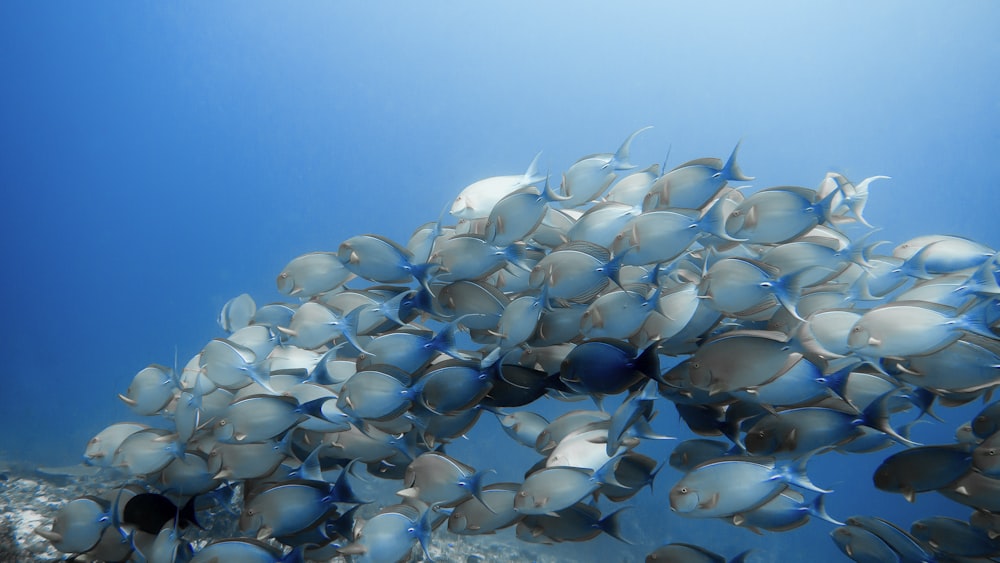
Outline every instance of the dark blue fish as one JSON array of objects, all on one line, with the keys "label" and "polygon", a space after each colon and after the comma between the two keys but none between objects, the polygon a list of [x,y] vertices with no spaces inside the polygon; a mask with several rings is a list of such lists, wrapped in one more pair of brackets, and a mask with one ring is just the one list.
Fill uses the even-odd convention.
[{"label": "dark blue fish", "polygon": [[142,531],[152,534],[158,534],[166,523],[176,520],[182,529],[192,524],[199,528],[203,527],[198,523],[195,513],[195,497],[190,497],[183,506],[179,507],[171,500],[165,496],[157,493],[142,493],[133,497],[125,504],[122,517],[122,523],[132,525]]},{"label": "dark blue fish", "polygon": [[560,377],[570,388],[582,393],[605,394],[615,394],[620,393],[641,382],[646,378],[653,379],[659,375],[659,359],[655,346],[650,346],[640,352],[630,345],[613,339],[595,339],[583,343],[575,347],[562,363]]},{"label": "dark blue fish", "polygon": [[906,499],[913,502],[917,493],[937,490],[953,483],[972,470],[973,456],[967,447],[959,445],[948,445],[944,446],[925,446],[907,449],[887,457],[875,471],[873,477],[874,485],[881,490],[903,494]]}]

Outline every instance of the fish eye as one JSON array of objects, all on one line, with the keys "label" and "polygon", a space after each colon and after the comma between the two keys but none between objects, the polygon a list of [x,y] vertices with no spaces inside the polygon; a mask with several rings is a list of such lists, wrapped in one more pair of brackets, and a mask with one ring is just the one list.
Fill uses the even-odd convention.
[{"label": "fish eye", "polygon": [[701,365],[700,362],[695,361],[690,363],[690,367],[696,369],[700,369]]},{"label": "fish eye", "polygon": [[679,489],[679,492],[682,494],[686,494],[689,492],[687,488],[685,487],[683,487]]},{"label": "fish eye", "polygon": [[997,453],[995,448],[990,448],[992,449],[987,450],[987,455],[990,456],[995,456]]},{"label": "fish eye", "polygon": [[219,421],[219,426],[222,427],[226,426],[227,425],[227,421],[224,419],[223,419]]}]

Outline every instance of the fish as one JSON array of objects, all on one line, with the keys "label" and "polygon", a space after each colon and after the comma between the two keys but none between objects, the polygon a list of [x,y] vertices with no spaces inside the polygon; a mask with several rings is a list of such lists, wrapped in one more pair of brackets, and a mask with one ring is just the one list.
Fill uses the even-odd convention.
[{"label": "fish", "polygon": [[967,522],[947,517],[935,516],[914,521],[910,529],[912,536],[921,542],[933,548],[936,552],[961,557],[993,557],[1000,553],[1000,542],[993,538],[985,531],[971,525]]},{"label": "fish", "polygon": [[883,563],[889,561],[900,561],[899,555],[877,535],[863,528],[856,526],[847,525],[835,528],[830,534],[834,542],[843,553],[857,563]]},{"label": "fish", "polygon": [[537,166],[541,153],[537,153],[523,175],[496,176],[477,181],[465,187],[454,200],[450,210],[451,215],[457,218],[469,220],[487,218],[499,201],[513,192],[536,184],[544,179],[537,171]]},{"label": "fish", "polygon": [[805,464],[812,456],[804,456],[793,465],[777,466],[773,459],[741,457],[737,456],[710,460],[690,470],[670,491],[670,506],[673,511],[687,517],[705,518],[726,517],[758,507],[778,495],[790,484],[821,493],[831,492],[814,486],[805,473]]},{"label": "fish", "polygon": [[911,535],[894,524],[884,519],[866,515],[856,515],[846,519],[846,524],[864,529],[874,534],[883,541],[904,561],[929,561],[933,559],[932,554],[927,550]]},{"label": "fish", "polygon": [[491,534],[498,530],[515,525],[523,516],[515,510],[514,501],[517,492],[520,488],[520,483],[505,482],[489,484],[483,487],[480,493],[482,500],[476,497],[469,498],[456,505],[451,511],[448,517],[448,528],[450,532],[461,535],[474,535]]},{"label": "fish", "polygon": [[412,461],[407,468],[403,483],[406,488],[395,493],[405,498],[417,499],[426,504],[447,506],[456,504],[473,496],[488,507],[483,495],[483,477],[492,470],[478,472],[473,468],[443,454],[435,452],[425,452]]},{"label": "fish", "polygon": [[641,351],[637,350],[629,344],[613,339],[603,339],[599,338],[584,342],[577,346],[566,356],[561,365],[560,378],[573,389],[583,392],[602,394],[618,394],[658,372],[659,362],[655,347],[651,346]]},{"label": "fish", "polygon": [[352,556],[360,563],[395,563],[405,558],[417,542],[424,550],[427,560],[432,560],[427,552],[430,539],[431,526],[429,512],[426,508],[422,510],[406,504],[398,504],[385,507],[356,531],[353,543],[339,550],[343,554]]},{"label": "fish", "polygon": [[[726,558],[698,545],[676,542],[661,546],[648,554],[645,560],[646,563],[726,563]],[[731,563],[741,563],[746,560],[751,550],[746,550],[728,561]]]},{"label": "fish", "polygon": [[[276,282],[278,291],[291,297],[307,298],[334,290],[350,280],[354,274],[346,268],[337,254],[330,252],[311,252],[297,257],[288,263],[277,277]],[[229,304],[221,318],[229,318],[233,305],[241,306],[246,309],[250,306],[243,298],[237,298],[242,300],[244,304],[235,303]],[[232,326],[228,321],[225,325]]]},{"label": "fish", "polygon": [[596,490],[605,482],[614,484],[611,461],[596,471],[579,467],[563,466],[549,466],[534,472],[527,476],[518,491],[514,503],[515,510],[523,515],[532,515],[545,514],[565,509],[575,504]]},{"label": "fish", "polygon": [[618,177],[616,172],[631,169],[635,167],[629,160],[632,140],[641,133],[652,127],[648,126],[635,131],[625,139],[614,154],[606,153],[600,153],[584,157],[578,160],[564,173],[562,183],[562,192],[567,198],[561,203],[565,207],[576,207],[589,202],[600,196]]},{"label": "fish", "polygon": [[122,523],[132,525],[137,529],[150,534],[158,534],[167,523],[176,521],[181,528],[191,525],[201,528],[195,513],[195,497],[190,497],[183,506],[179,506],[166,496],[158,493],[141,493],[131,498],[125,503],[122,515]]},{"label": "fish", "polygon": [[631,543],[623,535],[620,522],[620,514],[625,508],[619,509],[605,516],[594,506],[578,503],[569,507],[550,514],[542,514],[525,516],[517,524],[516,536],[534,543],[555,543],[568,541],[577,542],[589,541],[603,533],[627,544]]},{"label": "fish", "polygon": [[[426,558],[437,526],[471,536],[511,528],[514,541],[554,544],[611,535],[622,541],[642,541],[643,534],[621,533],[646,516],[626,510],[659,480],[666,460],[680,475],[667,485],[670,509],[682,517],[715,519],[722,525],[774,532],[830,522],[836,546],[858,562],[990,557],[1000,525],[1000,465],[994,462],[1000,411],[991,394],[1000,381],[1000,256],[990,244],[952,235],[921,235],[885,250],[866,218],[875,175],[854,183],[839,172],[824,175],[818,187],[738,185],[751,180],[737,164],[738,142],[728,159],[696,158],[673,168],[631,162],[631,144],[646,127],[629,135],[615,152],[585,155],[561,172],[540,174],[538,154],[521,175],[495,176],[469,184],[403,241],[373,232],[346,237],[335,249],[303,254],[288,261],[275,280],[280,302],[262,304],[246,293],[225,301],[215,319],[221,331],[185,362],[149,362],[119,397],[142,422],[106,426],[85,446],[84,459],[101,478],[118,472],[131,483],[114,494],[70,499],[37,532],[68,557],[119,561],[131,556],[151,561],[292,561],[339,558],[390,563],[410,557],[419,542]],[[929,492],[975,511],[976,530],[941,519],[923,519],[908,535],[900,525],[861,514],[841,523],[825,511],[834,493],[811,482],[805,465],[829,451],[882,458],[872,477],[875,487],[910,499]],[[985,406],[951,441],[924,447],[909,438],[916,423],[934,423],[935,410],[982,399]],[[725,561],[709,550],[678,541],[656,549],[645,540],[649,560]],[[214,542],[204,545],[183,533],[195,498],[220,509],[198,512]],[[727,440],[665,441],[686,431]],[[218,539],[217,531],[238,526],[247,538]],[[464,459],[469,450],[490,453],[490,464]],[[482,434],[494,414],[505,434]],[[232,491],[243,491],[243,513],[234,514]],[[595,409],[549,405],[592,400]]]},{"label": "fish", "polygon": [[778,532],[791,530],[805,525],[812,516],[822,519],[835,525],[841,526],[845,524],[836,520],[827,513],[824,500],[825,494],[818,495],[810,502],[806,502],[802,494],[786,488],[779,495],[747,512],[734,515],[732,519],[734,525],[744,527],[761,534],[760,529]]},{"label": "fish", "polygon": [[925,446],[908,449],[887,457],[873,474],[873,481],[876,488],[889,492],[901,493],[908,501],[913,502],[917,493],[937,490],[949,486],[972,470],[974,456],[966,446],[954,445],[944,446]]},{"label": "fish", "polygon": [[138,372],[134,377],[125,395],[119,393],[119,398],[124,402],[137,414],[145,416],[154,415],[162,410],[174,397],[175,393],[178,389],[172,370],[163,366],[153,364]]},{"label": "fish", "polygon": [[41,526],[35,527],[34,532],[50,541],[57,550],[66,553],[84,553],[89,551],[97,545],[107,527],[111,525],[111,519],[108,512],[110,507],[106,501],[92,496],[85,496],[73,500],[61,506],[52,521],[51,527],[48,531]]},{"label": "fish", "polygon": [[283,555],[280,550],[268,544],[252,538],[226,538],[213,541],[201,549],[191,558],[190,563],[223,563],[227,561],[239,561],[269,563],[298,563],[303,561],[301,549],[294,549],[287,555]]},{"label": "fish", "polygon": [[667,207],[687,209],[700,208],[730,181],[748,181],[754,179],[743,173],[735,160],[741,143],[737,143],[726,162],[712,158],[696,159],[680,165],[663,175],[655,181],[648,192],[643,206],[645,210]]}]

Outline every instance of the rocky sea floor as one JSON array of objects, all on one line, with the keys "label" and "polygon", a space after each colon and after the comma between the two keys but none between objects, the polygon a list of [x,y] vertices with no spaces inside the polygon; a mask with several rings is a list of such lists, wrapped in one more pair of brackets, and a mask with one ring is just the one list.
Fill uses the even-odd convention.
[{"label": "rocky sea floor", "polygon": [[[0,563],[30,563],[69,560],[70,555],[61,553],[54,549],[48,541],[34,532],[37,527],[50,528],[54,517],[60,506],[73,499],[86,495],[103,495],[117,488],[122,483],[81,465],[57,468],[38,467],[20,462],[0,461]],[[533,546],[512,541],[507,536],[458,536],[439,529],[434,533],[429,552],[434,561],[446,563],[513,562],[553,563],[559,559],[539,552]],[[235,528],[235,518],[202,519],[208,530],[187,537],[197,547],[205,545],[211,538],[240,535]],[[413,550],[413,561],[420,561],[425,558],[419,548]],[[77,561],[90,561],[85,555],[72,560]],[[344,561],[340,556],[331,561]],[[237,514],[240,507],[231,507]]]}]

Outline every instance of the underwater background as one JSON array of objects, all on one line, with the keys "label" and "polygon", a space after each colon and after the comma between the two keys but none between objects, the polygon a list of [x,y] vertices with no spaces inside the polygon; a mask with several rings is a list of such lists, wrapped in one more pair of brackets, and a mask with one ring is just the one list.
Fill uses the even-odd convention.
[{"label": "underwater background", "polygon": [[[225,302],[246,291],[260,304],[287,299],[276,291],[275,278],[289,260],[308,251],[333,250],[352,234],[375,233],[403,242],[475,179],[522,172],[536,152],[543,151],[539,169],[557,174],[585,154],[613,151],[630,132],[652,124],[632,145],[632,162],[642,167],[668,159],[667,168],[704,155],[724,158],[740,140],[740,164],[756,188],[780,185],[816,187],[829,170],[857,181],[878,174],[892,177],[873,185],[865,218],[881,230],[876,237],[898,243],[921,234],[952,234],[1000,246],[995,160],[1000,144],[1000,4],[992,2],[708,2],[300,3],[279,5],[259,2],[0,3],[0,254],[3,266],[0,414],[0,450],[4,457],[49,465],[77,463],[89,438],[114,421],[139,419],[115,397],[149,363],[184,363],[210,339],[225,335],[214,319]],[[584,544],[553,545],[548,553],[590,560],[636,560],[668,540],[701,544],[728,557],[753,546],[756,560],[843,559],[827,535],[833,526],[818,520],[792,532],[759,536],[719,521],[685,519],[671,513],[665,493],[682,475],[668,466],[622,517],[632,547],[605,536]],[[824,454],[809,465],[811,480],[833,490],[826,507],[835,518],[872,513],[907,527],[915,518],[940,514],[965,519],[971,511],[933,493],[920,494],[915,504],[871,487],[872,470],[898,447],[871,455]],[[480,469],[496,463],[498,440],[506,440],[497,479],[516,479],[538,456],[502,436],[495,421],[484,417],[467,439],[448,447],[450,454]],[[960,408],[935,408],[945,423],[918,424],[911,435],[918,443],[950,443],[955,429],[984,405],[977,402]],[[658,400],[657,428],[690,438],[668,400]],[[672,445],[653,444],[642,451],[665,457]]]}]

